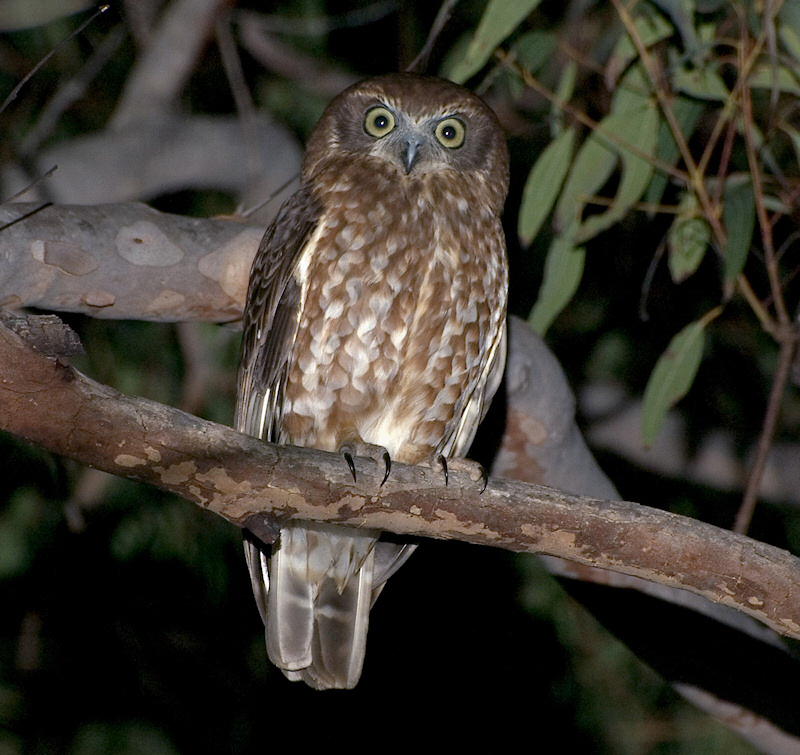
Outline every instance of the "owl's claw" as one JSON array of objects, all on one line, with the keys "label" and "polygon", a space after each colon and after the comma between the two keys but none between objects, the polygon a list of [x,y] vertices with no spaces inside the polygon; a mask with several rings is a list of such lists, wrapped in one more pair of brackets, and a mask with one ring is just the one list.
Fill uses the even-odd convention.
[{"label": "owl's claw", "polygon": [[466,474],[469,478],[475,482],[482,479],[483,483],[481,494],[486,490],[488,483],[488,474],[485,468],[476,462],[464,458],[458,457],[448,459],[441,453],[436,460],[441,467],[445,478],[445,484],[447,487],[449,480],[450,472],[455,470]]},{"label": "owl's claw", "polygon": [[384,449],[383,459],[385,466],[385,473],[383,478],[381,482],[381,488],[388,478],[390,474],[391,470],[391,457],[388,451]]},{"label": "owl's claw", "polygon": [[344,458],[352,475],[354,482],[357,482],[357,475],[354,460],[356,456],[371,458],[375,460],[382,459],[385,466],[385,471],[380,486],[383,486],[390,474],[392,464],[391,457],[388,451],[381,446],[360,442],[362,443],[346,443],[340,448],[340,452]]},{"label": "owl's claw", "polygon": [[448,468],[447,458],[441,453],[437,458],[437,460],[441,466],[444,474],[445,486],[447,486],[449,481]]},{"label": "owl's claw", "polygon": [[357,478],[355,466],[354,459],[352,455],[348,449],[342,449],[341,453],[345,460],[349,468],[353,478],[353,482],[357,482]]}]

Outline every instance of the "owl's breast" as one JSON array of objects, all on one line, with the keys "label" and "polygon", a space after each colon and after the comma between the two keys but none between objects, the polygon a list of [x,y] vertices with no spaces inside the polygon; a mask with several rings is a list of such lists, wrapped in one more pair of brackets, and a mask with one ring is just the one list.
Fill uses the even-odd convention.
[{"label": "owl's breast", "polygon": [[[417,191],[415,195],[395,191],[385,196],[375,189],[365,202],[353,202],[353,192],[342,188],[351,199],[330,205],[302,258],[302,302],[298,333],[293,349],[286,388],[283,425],[283,441],[335,450],[353,430],[362,440],[386,446],[396,459],[404,445],[424,446],[426,453],[441,443],[456,412],[459,399],[483,370],[482,357],[505,310],[505,256],[499,224],[493,215],[462,213],[456,202],[445,209],[441,195]],[[475,244],[480,235],[486,241],[476,253]]]}]

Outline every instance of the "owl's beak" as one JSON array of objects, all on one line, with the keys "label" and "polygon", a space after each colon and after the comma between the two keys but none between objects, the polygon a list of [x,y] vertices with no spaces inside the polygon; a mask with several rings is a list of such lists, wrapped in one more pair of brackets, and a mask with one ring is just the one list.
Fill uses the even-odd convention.
[{"label": "owl's beak", "polygon": [[406,173],[409,174],[419,157],[419,149],[421,145],[421,141],[417,137],[409,136],[404,141],[404,148],[402,156],[404,165],[406,169]]}]

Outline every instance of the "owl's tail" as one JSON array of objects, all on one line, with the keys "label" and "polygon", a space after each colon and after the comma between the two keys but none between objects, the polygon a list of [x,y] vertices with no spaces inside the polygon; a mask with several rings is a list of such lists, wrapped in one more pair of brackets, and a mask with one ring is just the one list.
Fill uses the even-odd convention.
[{"label": "owl's tail", "polygon": [[245,548],[255,595],[266,626],[267,649],[270,659],[290,680],[300,680],[317,689],[353,688],[360,677],[365,653],[369,614],[373,596],[374,547],[379,533],[314,523],[304,523],[281,529],[279,539],[270,557],[259,543],[246,539]]}]

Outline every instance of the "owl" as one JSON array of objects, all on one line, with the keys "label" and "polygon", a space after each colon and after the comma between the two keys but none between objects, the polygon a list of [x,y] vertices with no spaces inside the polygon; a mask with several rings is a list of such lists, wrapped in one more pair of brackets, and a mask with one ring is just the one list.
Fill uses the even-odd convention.
[{"label": "owl", "polygon": [[[236,415],[237,430],[265,440],[341,453],[355,476],[355,457],[366,455],[384,461],[388,476],[392,459],[411,464],[437,464],[447,470],[447,459],[464,456],[501,379],[506,356],[507,261],[500,217],[508,186],[509,160],[505,140],[494,113],[478,96],[448,81],[412,74],[390,74],[361,81],[332,100],[308,139],[299,190],[287,200],[263,238],[253,263],[243,324]],[[271,549],[251,534],[245,535],[245,550],[254,592],[264,624],[269,658],[287,677],[320,689],[354,687],[362,671],[370,608],[385,583],[410,554],[414,546],[379,540],[381,532],[321,523],[285,521]]]}]

